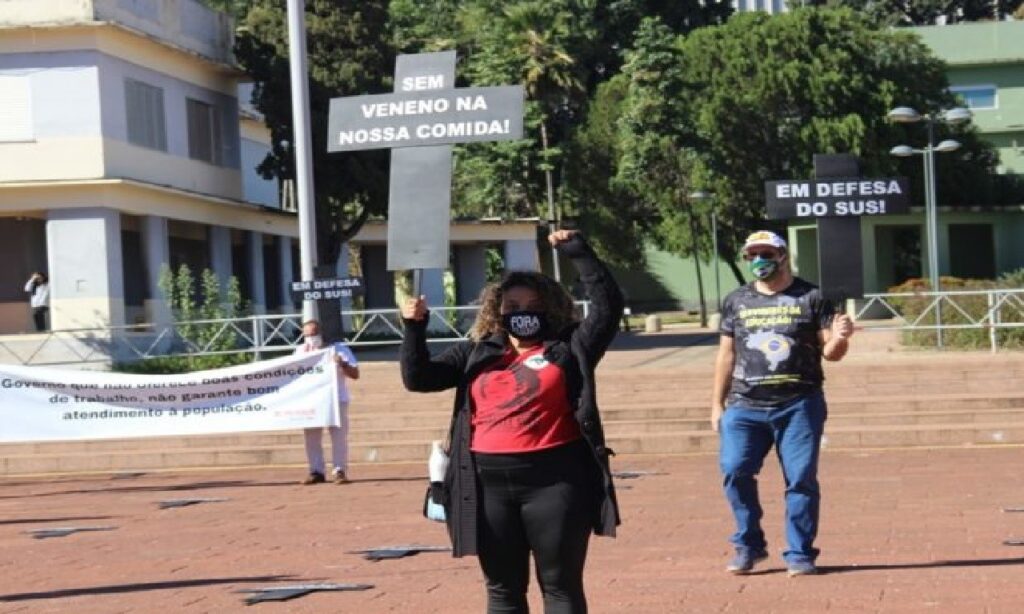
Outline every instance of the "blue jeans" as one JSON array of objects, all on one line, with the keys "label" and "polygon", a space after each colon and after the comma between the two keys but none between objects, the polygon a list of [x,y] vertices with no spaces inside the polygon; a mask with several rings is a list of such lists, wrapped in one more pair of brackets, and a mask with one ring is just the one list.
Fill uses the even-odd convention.
[{"label": "blue jeans", "polygon": [[738,550],[763,551],[767,546],[760,522],[763,515],[759,500],[756,478],[773,443],[784,474],[786,511],[785,526],[788,549],[782,555],[787,562],[814,561],[820,551],[812,546],[818,530],[820,499],[817,472],[821,439],[827,414],[823,393],[818,391],[784,406],[768,410],[748,409],[738,406],[727,406],[720,423],[720,464],[724,479],[724,491],[737,523],[737,531],[730,540]]}]

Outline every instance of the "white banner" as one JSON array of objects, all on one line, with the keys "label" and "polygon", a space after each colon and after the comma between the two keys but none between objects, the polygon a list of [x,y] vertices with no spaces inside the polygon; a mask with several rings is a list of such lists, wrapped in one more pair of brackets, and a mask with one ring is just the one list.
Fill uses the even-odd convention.
[{"label": "white banner", "polygon": [[48,441],[204,434],[273,430],[338,425],[337,372],[332,353],[327,350],[227,368],[174,375],[141,375],[0,365],[0,442]]}]

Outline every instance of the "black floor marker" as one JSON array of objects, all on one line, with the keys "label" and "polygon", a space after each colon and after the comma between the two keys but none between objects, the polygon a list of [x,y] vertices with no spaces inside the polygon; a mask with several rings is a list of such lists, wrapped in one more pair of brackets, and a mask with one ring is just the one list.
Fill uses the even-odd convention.
[{"label": "black floor marker", "polygon": [[667,475],[667,473],[663,472],[638,470],[626,470],[612,473],[613,477],[617,479],[634,479],[646,476]]},{"label": "black floor marker", "polygon": [[79,532],[102,531],[109,531],[118,528],[113,526],[95,526],[91,527],[58,527],[43,529],[30,530],[25,532],[36,539],[64,537]]},{"label": "black floor marker", "polygon": [[204,503],[228,501],[230,499],[225,498],[183,498],[179,499],[165,500],[158,502],[159,509],[163,509],[183,507]]},{"label": "black floor marker", "polygon": [[366,584],[340,583],[312,584],[270,587],[255,589],[243,589],[235,592],[251,595],[244,600],[246,605],[252,605],[263,602],[274,601],[284,601],[303,596],[316,592],[360,591],[374,588],[374,585]]},{"label": "black floor marker", "polygon": [[447,552],[451,550],[449,546],[440,546],[418,545],[412,544],[410,545],[404,545],[384,546],[359,550],[349,551],[350,554],[362,554],[364,559],[374,561],[402,558],[415,555],[421,552]]}]

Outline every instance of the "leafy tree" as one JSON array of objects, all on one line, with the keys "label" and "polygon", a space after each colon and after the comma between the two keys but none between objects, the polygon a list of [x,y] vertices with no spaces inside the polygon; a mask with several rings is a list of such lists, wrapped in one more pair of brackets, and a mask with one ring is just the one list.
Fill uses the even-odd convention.
[{"label": "leafy tree", "polygon": [[939,23],[951,24],[965,22],[996,20],[1002,20],[1020,10],[1024,4],[1024,0],[813,0],[810,5],[835,7],[844,6],[860,11],[887,25],[904,26],[933,25]]},{"label": "leafy tree", "polygon": [[[386,209],[388,155],[386,151],[328,154],[326,148],[329,99],[333,97],[386,92],[390,90],[390,80],[394,59],[388,38],[387,3],[380,0],[306,0],[306,19],[314,176],[319,260],[321,264],[336,264],[343,243],[356,233],[370,215],[382,215]],[[251,4],[241,24],[236,41],[236,57],[255,82],[253,103],[264,116],[272,134],[272,151],[258,168],[266,178],[294,178],[292,119],[288,54],[286,3],[276,0],[249,0]]]},{"label": "leafy tree", "polygon": [[692,86],[686,82],[687,74],[680,53],[681,38],[677,36],[658,18],[645,19],[637,32],[634,50],[628,53],[624,73],[630,75],[621,116],[619,120],[621,157],[616,178],[617,184],[643,202],[640,224],[652,231],[651,236],[660,247],[684,256],[703,252],[701,226],[697,219],[703,217],[692,209],[703,204],[690,201],[689,195],[696,189],[693,181],[698,148],[704,145],[694,129],[694,118],[687,99]]},{"label": "leafy tree", "polygon": [[624,53],[637,45],[635,41],[641,22],[646,18],[656,18],[673,34],[685,34],[699,27],[722,24],[735,11],[729,0],[618,0],[609,2],[595,2],[593,7],[595,27],[597,36],[588,53],[581,54],[581,62],[587,66],[588,89],[592,91],[598,84],[611,78],[620,72],[624,59]]},{"label": "leafy tree", "polygon": [[468,47],[460,73],[463,79],[474,85],[524,83],[528,99],[525,122],[526,139],[518,142],[474,145],[460,149],[456,162],[455,194],[460,213],[479,214],[495,213],[514,216],[546,215],[547,178],[553,189],[557,183],[562,156],[561,146],[571,117],[587,100],[580,67],[573,52],[593,37],[586,10],[578,10],[584,3],[571,0],[502,2],[491,0],[476,0],[462,5],[458,17],[463,39],[472,33],[472,45]]},{"label": "leafy tree", "polygon": [[466,3],[462,0],[392,0],[389,4],[389,16],[394,48],[400,53],[414,53],[455,49],[459,48],[463,33],[459,28],[458,15],[460,7]]},{"label": "leafy tree", "polygon": [[254,0],[199,0],[210,8],[226,13],[238,21],[243,18],[252,4]]},{"label": "leafy tree", "polygon": [[[389,7],[396,46],[405,53],[454,47],[460,54],[460,79],[464,84],[481,85],[525,83],[528,93],[525,128],[526,136],[523,141],[457,146],[454,182],[454,206],[459,215],[547,216],[546,191],[549,177],[559,205],[568,209],[596,239],[608,230],[608,246],[622,243],[621,227],[617,242],[613,238],[613,222],[622,220],[622,201],[610,199],[621,194],[606,181],[615,174],[612,160],[606,154],[616,148],[606,126],[587,122],[588,109],[600,108],[609,113],[612,107],[594,102],[599,86],[619,73],[623,50],[633,45],[634,32],[644,15],[661,15],[674,33],[682,33],[704,24],[722,23],[733,10],[728,2],[692,0],[618,0],[614,2],[587,0],[516,1],[480,0],[394,0]],[[605,251],[603,255],[634,263],[643,256],[639,241],[633,241],[630,248]],[[575,142],[579,130],[589,133]],[[588,149],[599,144],[604,151]],[[590,178],[583,169],[593,169]]]},{"label": "leafy tree", "polygon": [[[920,127],[890,124],[884,117],[889,109],[904,104],[926,112],[953,106],[943,64],[911,33],[876,28],[868,18],[850,10],[800,9],[781,15],[750,13],[736,15],[721,27],[700,29],[665,43],[665,26],[646,25],[646,38],[629,57],[630,90],[624,122],[624,162],[619,175],[644,191],[641,195],[655,205],[662,244],[690,246],[707,253],[707,230],[680,222],[683,190],[696,187],[715,193],[718,209],[721,254],[727,263],[735,260],[736,249],[745,234],[764,224],[764,180],[812,176],[812,153],[852,153],[859,156],[867,175],[911,174],[913,186],[921,186],[920,161],[907,169],[887,153],[892,146],[902,142],[919,146],[924,137]],[[952,132],[965,146],[955,161],[950,156],[938,157],[940,189],[944,203],[985,202],[991,191],[995,155],[968,126]]]},{"label": "leafy tree", "polygon": [[623,111],[629,80],[625,75],[620,74],[599,86],[587,110],[585,123],[577,129],[567,148],[567,160],[564,185],[564,201],[567,212],[587,235],[597,251],[610,263],[624,268],[642,266],[644,259],[643,225],[647,216],[642,199],[635,196],[638,191],[629,189],[616,179],[621,155],[621,145],[617,126]]}]

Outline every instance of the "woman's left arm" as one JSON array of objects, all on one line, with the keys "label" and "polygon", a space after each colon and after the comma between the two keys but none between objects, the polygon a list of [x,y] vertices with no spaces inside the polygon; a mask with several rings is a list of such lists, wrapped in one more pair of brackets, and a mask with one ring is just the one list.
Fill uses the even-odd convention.
[{"label": "woman's left arm", "polygon": [[582,346],[592,367],[599,361],[617,333],[623,312],[624,300],[621,290],[604,263],[599,259],[590,246],[578,232],[562,230],[551,234],[548,239],[559,252],[571,260],[579,273],[586,297],[590,302],[587,316],[573,334]]}]

